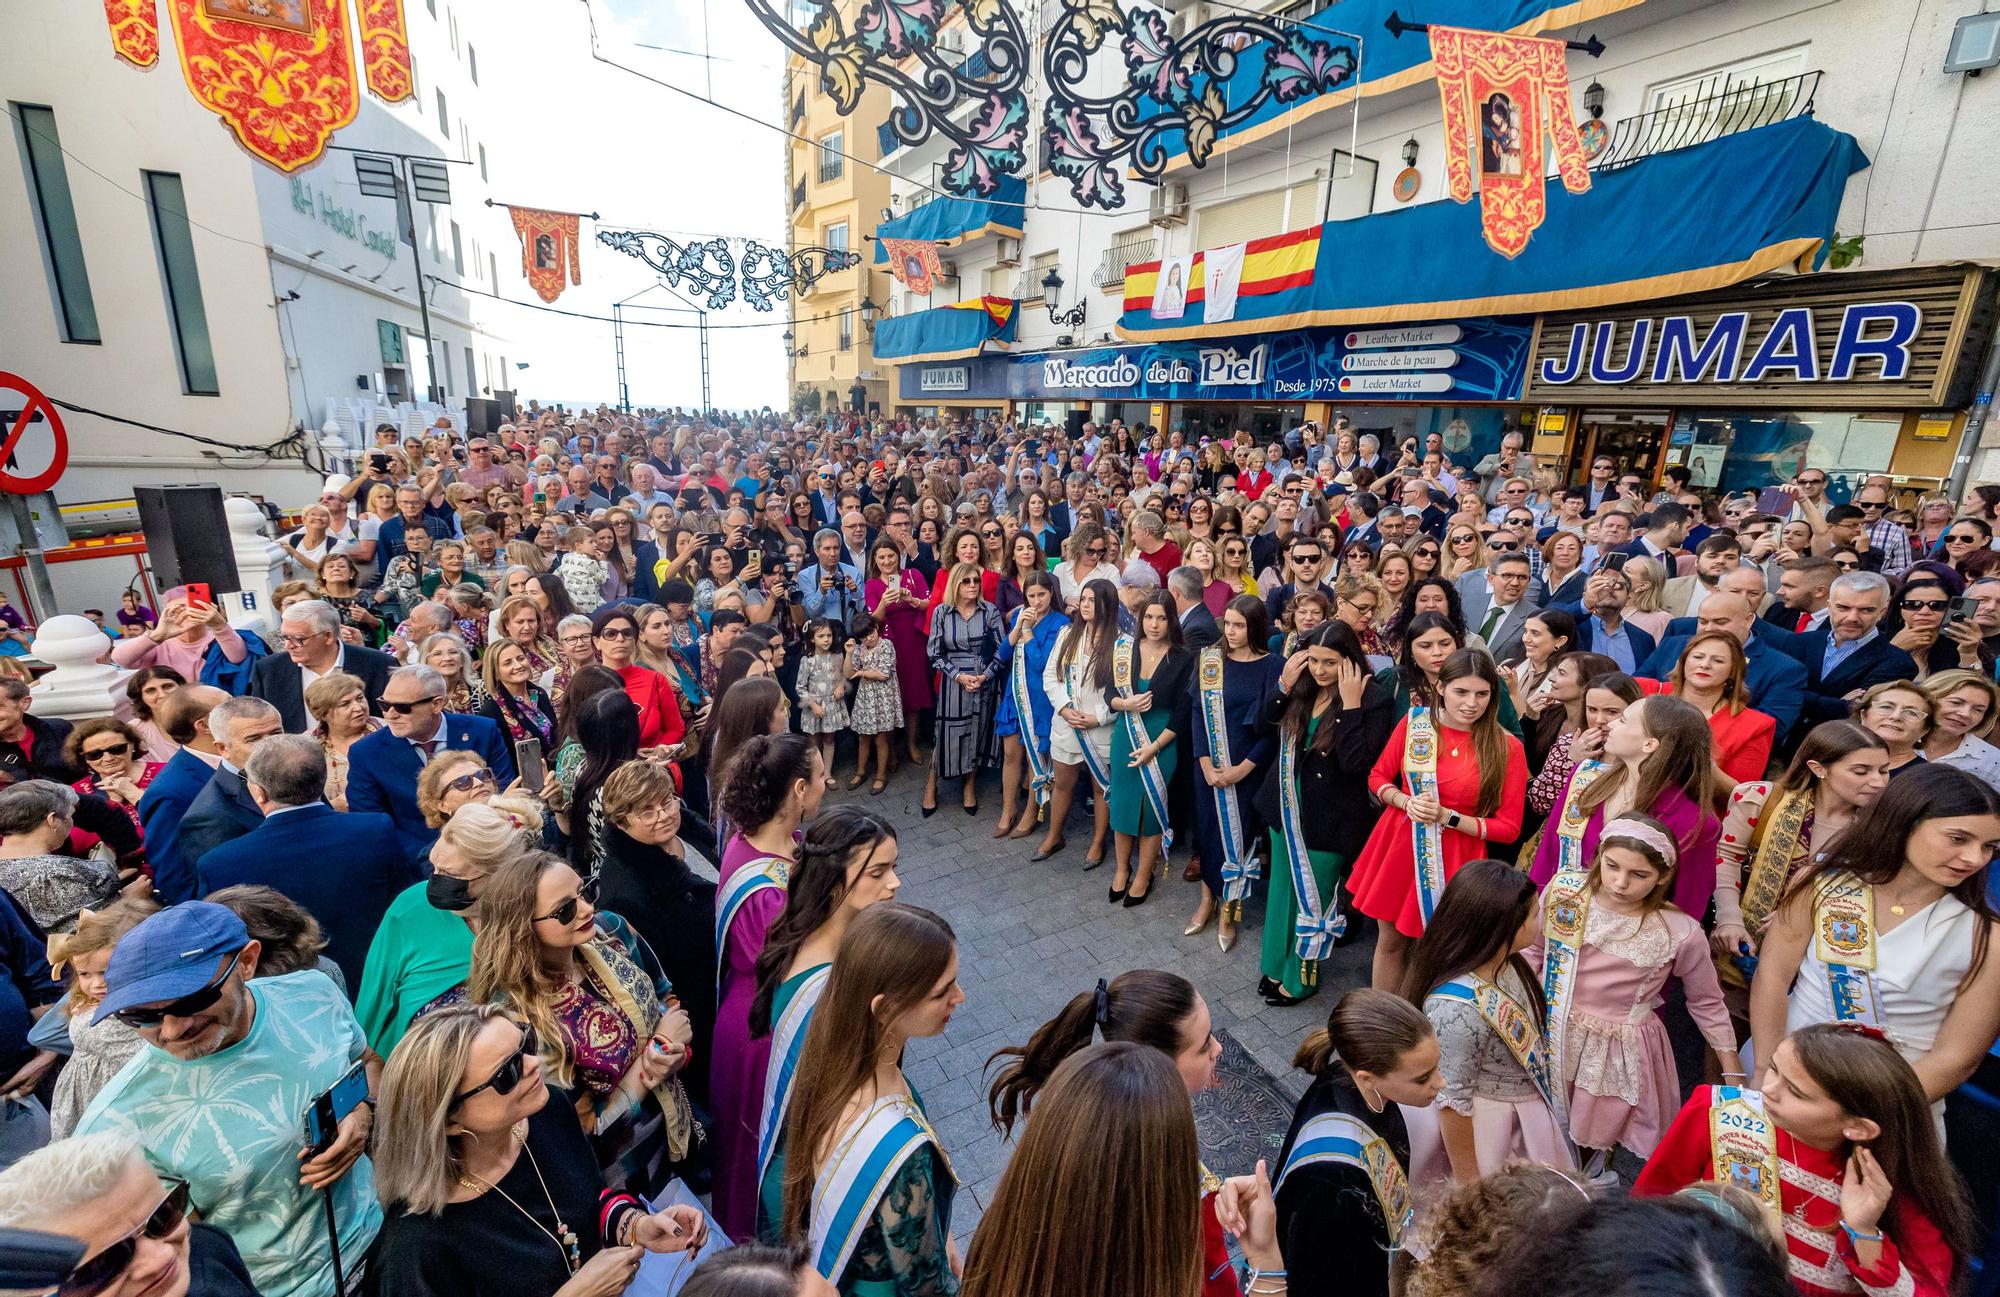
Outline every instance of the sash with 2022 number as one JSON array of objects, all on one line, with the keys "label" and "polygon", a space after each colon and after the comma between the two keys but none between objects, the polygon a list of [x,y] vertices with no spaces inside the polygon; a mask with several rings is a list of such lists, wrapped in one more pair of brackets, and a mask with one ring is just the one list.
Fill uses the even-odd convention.
[{"label": "sash with 2022 number", "polygon": [[784,1011],[772,1025],[772,1045],[767,1067],[758,1143],[758,1177],[761,1184],[768,1171],[782,1131],[798,1063],[813,1014],[830,978],[831,968],[829,963],[810,973],[794,992]]},{"label": "sash with 2022 number", "polygon": [[1727,1085],[1711,1087],[1710,1138],[1714,1178],[1721,1183],[1730,1184],[1756,1197],[1774,1223],[1782,1220],[1781,1173],[1774,1123],[1765,1112],[1762,1093]]},{"label": "sash with 2022 number", "polygon": [[1302,962],[1301,981],[1308,986],[1316,983],[1317,962],[1325,958],[1334,940],[1344,934],[1347,920],[1339,907],[1339,893],[1337,881],[1329,890],[1329,895],[1322,897],[1311,863],[1300,812],[1300,791],[1297,773],[1298,743],[1294,735],[1282,734],[1279,747],[1279,783],[1280,831],[1284,838],[1298,910],[1295,926],[1295,953]]},{"label": "sash with 2022 number", "polygon": [[833,1151],[816,1178],[810,1204],[809,1235],[811,1261],[817,1271],[830,1282],[837,1282],[868,1224],[875,1218],[875,1207],[901,1167],[927,1143],[937,1149],[945,1173],[933,1185],[932,1210],[942,1226],[948,1225],[951,1200],[957,1184],[942,1146],[915,1102],[902,1094],[879,1098],[841,1132]]},{"label": "sash with 2022 number", "polygon": [[1473,1005],[1492,1031],[1501,1039],[1534,1084],[1568,1141],[1567,1103],[1559,1077],[1553,1072],[1541,1032],[1532,1015],[1499,986],[1470,973],[1446,982],[1431,992],[1431,996],[1459,1000]]},{"label": "sash with 2022 number", "polygon": [[1813,954],[1825,965],[1834,1020],[1880,1026],[1880,1007],[1874,972],[1877,961],[1877,934],[1872,886],[1844,873],[1819,886],[1813,910]]},{"label": "sash with 2022 number", "polygon": [[[1239,917],[1241,905],[1261,871],[1243,842],[1244,823],[1235,785],[1210,787],[1224,856],[1220,870],[1223,885],[1222,898],[1232,916]],[[1210,762],[1220,771],[1233,765],[1224,690],[1225,661],[1222,646],[1214,645],[1201,649],[1198,667],[1198,695],[1209,738]]]},{"label": "sash with 2022 number", "polygon": [[1287,1177],[1304,1166],[1342,1164],[1357,1167],[1367,1175],[1384,1219],[1391,1252],[1398,1250],[1412,1219],[1412,1201],[1406,1172],[1386,1140],[1353,1115],[1333,1111],[1312,1118],[1302,1126],[1272,1188],[1274,1195],[1282,1191]]},{"label": "sash with 2022 number", "polygon": [[[1053,762],[1037,736],[1028,676],[1028,643],[1012,645],[1013,658],[1009,673],[1009,691],[1017,714],[1018,736],[1027,756],[1030,772],[1030,788],[1038,805],[1048,804],[1053,777]],[[1024,607],[1016,612],[1015,629],[1028,609]]]},{"label": "sash with 2022 number", "polygon": [[[1162,857],[1171,852],[1173,841],[1166,783],[1156,759],[1139,766],[1137,770],[1146,799],[1160,827]],[[1121,635],[1115,642],[1113,653],[1113,686],[1121,699],[1131,700],[1134,696],[1134,660],[1137,650],[1133,637]],[[1120,713],[1128,742],[1135,751],[1151,743],[1151,737],[1137,712],[1125,711]]]},{"label": "sash with 2022 number", "polygon": [[1561,811],[1555,826],[1558,849],[1557,870],[1562,871],[1586,870],[1588,866],[1583,853],[1584,835],[1591,813],[1580,805],[1582,793],[1607,769],[1606,763],[1595,759],[1587,759],[1576,766],[1569,782]]},{"label": "sash with 2022 number", "polygon": [[[1084,765],[1101,792],[1108,791],[1110,776],[1107,764],[1098,754],[1085,730],[1077,729],[1075,735]],[[1085,671],[1090,664],[1083,651],[1078,651],[1070,660],[1066,672],[1072,706],[1082,686]],[[1080,623],[1073,622],[1067,633],[1081,638],[1084,633]]]},{"label": "sash with 2022 number", "polygon": [[[1438,799],[1437,761],[1438,741],[1431,708],[1414,705],[1407,716],[1403,767],[1410,796]],[[1427,928],[1447,881],[1444,865],[1442,824],[1424,824],[1410,816],[1416,891],[1422,923]]]},{"label": "sash with 2022 number", "polygon": [[791,860],[776,856],[765,856],[746,863],[733,874],[728,883],[718,890],[716,898],[716,972],[718,991],[727,957],[726,941],[730,925],[744,903],[758,892],[773,888],[783,891],[788,887]]},{"label": "sash with 2022 number", "polygon": [[1550,1051],[1550,1068],[1558,1086],[1567,1085],[1566,1032],[1567,1020],[1574,998],[1574,990],[1590,905],[1589,873],[1567,868],[1552,878],[1543,895],[1544,943],[1543,978],[1547,1015],[1545,1037]]}]

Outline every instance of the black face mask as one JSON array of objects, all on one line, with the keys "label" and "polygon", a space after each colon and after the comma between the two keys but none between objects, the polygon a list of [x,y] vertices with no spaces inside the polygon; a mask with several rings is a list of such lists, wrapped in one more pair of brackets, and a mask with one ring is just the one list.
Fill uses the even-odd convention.
[{"label": "black face mask", "polygon": [[456,913],[468,910],[474,903],[467,881],[444,873],[433,873],[426,883],[426,899],[431,906],[440,910]]}]

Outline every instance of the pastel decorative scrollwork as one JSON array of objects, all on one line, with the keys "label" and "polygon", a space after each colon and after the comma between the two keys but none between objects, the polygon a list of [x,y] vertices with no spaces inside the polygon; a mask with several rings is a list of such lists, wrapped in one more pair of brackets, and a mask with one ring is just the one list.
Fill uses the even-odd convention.
[{"label": "pastel decorative scrollwork", "polygon": [[599,230],[598,242],[643,261],[674,287],[687,287],[693,294],[706,296],[709,310],[721,310],[736,299],[736,262],[725,239],[719,237],[686,245],[656,232]]}]

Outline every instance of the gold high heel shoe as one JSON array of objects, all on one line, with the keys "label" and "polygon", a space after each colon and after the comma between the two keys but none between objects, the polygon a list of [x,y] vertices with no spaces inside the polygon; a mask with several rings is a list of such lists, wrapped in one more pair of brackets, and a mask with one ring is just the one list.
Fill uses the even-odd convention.
[{"label": "gold high heel shoe", "polygon": [[1183,936],[1188,937],[1197,935],[1206,929],[1211,921],[1215,919],[1215,911],[1211,910],[1208,915],[1196,921],[1192,922],[1184,929]]},{"label": "gold high heel shoe", "polygon": [[1225,953],[1231,951],[1236,943],[1240,930],[1232,931],[1224,929],[1218,926],[1218,945],[1220,950]]}]

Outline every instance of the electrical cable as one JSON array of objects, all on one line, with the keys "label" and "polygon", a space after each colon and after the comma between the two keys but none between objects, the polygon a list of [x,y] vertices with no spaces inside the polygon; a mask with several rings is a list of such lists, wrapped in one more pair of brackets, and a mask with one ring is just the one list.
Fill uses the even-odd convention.
[{"label": "electrical cable", "polygon": [[[736,323],[710,323],[705,326],[711,331],[781,327],[837,319],[853,313],[854,307],[818,316],[788,319],[783,317]],[[567,317],[610,323],[619,323],[614,317],[567,310],[533,302],[510,298],[484,290],[462,287],[465,292],[513,305]],[[621,322],[627,327],[642,327],[693,330],[705,327],[700,323],[676,323],[626,319]],[[652,307],[643,309],[677,309],[673,308]],[[438,276],[426,275],[437,282]]]}]

